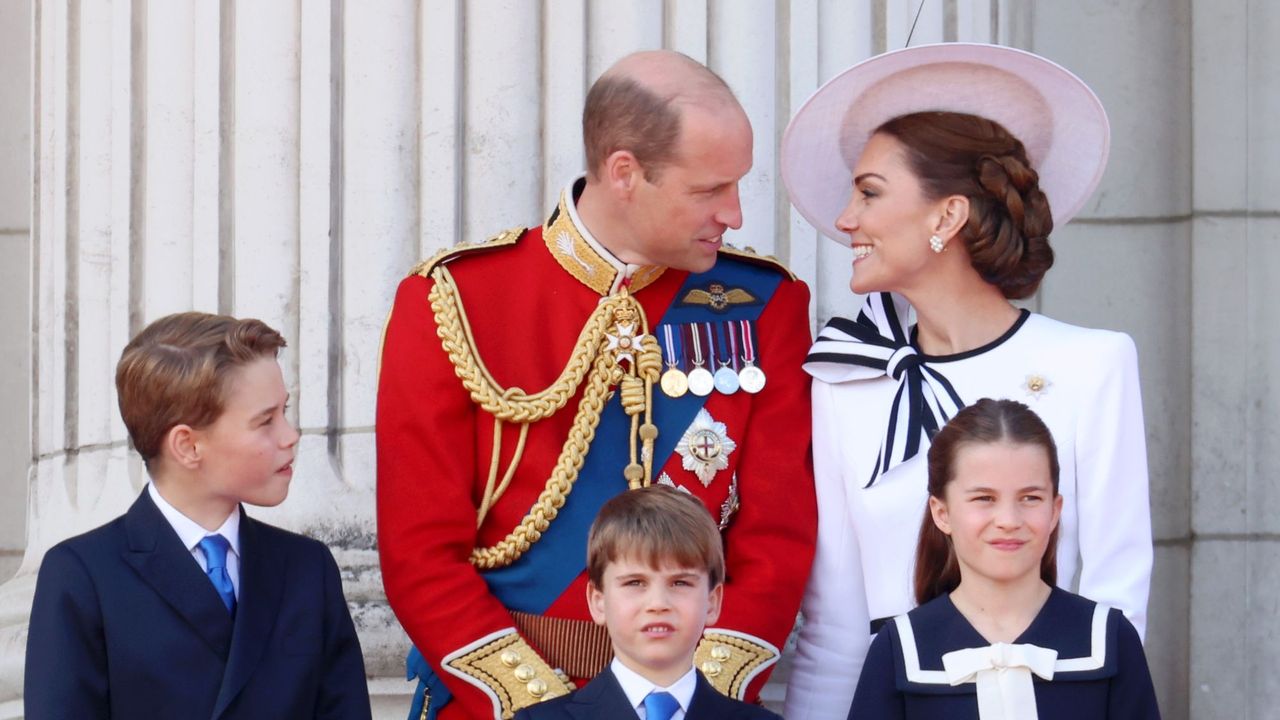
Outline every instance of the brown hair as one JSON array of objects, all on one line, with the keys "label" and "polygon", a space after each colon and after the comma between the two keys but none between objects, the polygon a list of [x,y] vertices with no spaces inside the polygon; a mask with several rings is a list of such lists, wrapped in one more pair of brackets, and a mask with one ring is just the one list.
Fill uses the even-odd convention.
[{"label": "brown hair", "polygon": [[[1017,401],[984,398],[958,412],[934,437],[928,452],[928,493],[932,497],[945,501],[946,486],[953,480],[957,456],[962,448],[969,445],[1005,442],[1039,447],[1044,450],[1048,459],[1054,497],[1058,496],[1060,472],[1056,445],[1048,428],[1035,412]],[[916,555],[914,587],[917,604],[923,604],[958,587],[960,580],[960,569],[950,538],[937,527],[930,511],[926,506],[919,536]],[[1050,535],[1041,563],[1041,578],[1050,585],[1056,584],[1058,527]]]},{"label": "brown hair", "polygon": [[664,166],[674,161],[680,136],[683,105],[730,101],[736,105],[732,92],[722,78],[705,66],[680,53],[664,52],[660,61],[682,67],[688,72],[686,80],[676,89],[670,88],[663,91],[636,80],[627,71],[614,68],[602,75],[590,88],[585,101],[582,123],[587,166],[590,177],[595,178],[604,161],[613,153],[620,150],[630,151],[643,169],[645,179],[656,183]]},{"label": "brown hair", "polygon": [[993,120],[967,114],[935,111],[903,115],[886,122],[875,131],[896,138],[904,146],[909,165],[920,179],[926,196],[934,200],[955,194],[969,199],[970,212],[967,224],[960,232],[974,267],[984,280],[1000,289],[1006,298],[1017,299],[1033,295],[1055,258],[1048,237],[1054,225],[1048,199],[1038,185],[1038,174],[1031,166],[1022,142]]},{"label": "brown hair", "polygon": [[195,312],[168,315],[151,323],[127,344],[117,365],[116,382],[120,412],[133,446],[149,467],[152,459],[159,454],[165,435],[176,425],[185,424],[195,428],[205,427],[215,421],[224,409],[228,379],[233,370],[261,357],[275,357],[286,343],[281,335],[261,321]]},{"label": "brown hair", "polygon": [[642,559],[655,569],[671,563],[683,568],[706,569],[711,589],[723,583],[725,572],[724,551],[718,527],[703,503],[688,493],[663,485],[652,485],[645,488],[624,492],[605,503],[591,527],[588,540],[587,571],[591,584],[600,589],[607,565],[625,556]]}]

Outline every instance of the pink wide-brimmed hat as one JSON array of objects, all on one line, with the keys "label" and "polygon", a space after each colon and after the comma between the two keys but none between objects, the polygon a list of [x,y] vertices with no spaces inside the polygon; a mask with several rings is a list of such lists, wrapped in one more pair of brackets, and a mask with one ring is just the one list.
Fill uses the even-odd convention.
[{"label": "pink wide-brimmed hat", "polygon": [[924,111],[950,111],[981,116],[997,122],[1022,141],[1050,204],[1055,226],[1065,225],[1083,206],[1101,179],[1109,152],[1110,130],[1107,115],[1099,99],[1082,80],[1058,64],[1026,51],[1001,46],[970,43],[947,43],[912,47],[881,54],[854,65],[823,85],[806,101],[789,124],[782,140],[781,173],[792,203],[806,219],[826,236],[848,245],[851,239],[834,226],[852,194],[852,171],[874,129],[897,116]]}]

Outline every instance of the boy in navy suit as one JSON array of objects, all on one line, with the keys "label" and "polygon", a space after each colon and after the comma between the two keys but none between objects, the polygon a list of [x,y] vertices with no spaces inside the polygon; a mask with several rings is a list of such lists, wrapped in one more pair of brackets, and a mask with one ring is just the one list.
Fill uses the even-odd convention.
[{"label": "boy in navy suit", "polygon": [[241,503],[275,507],[287,497],[298,433],[285,417],[287,395],[276,356],[285,339],[261,321],[184,312],[155,321],[127,345],[117,367],[116,381],[123,422],[152,480],[126,514],[101,527],[58,544],[47,553],[40,568],[29,627],[25,674],[25,709],[28,720],[52,718],[345,718],[368,719],[370,709],[362,655],[333,557],[324,544],[259,522],[244,514]]},{"label": "boy in navy suit", "polygon": [[[583,688],[571,694],[525,708],[515,715],[516,720],[554,720],[562,718],[638,718],[642,720],[777,719],[774,713],[719,694],[694,665],[694,656],[705,627],[718,618],[722,599],[725,562],[719,530],[702,503],[687,493],[662,484],[620,494],[604,504],[591,529],[588,541],[588,576],[587,601],[594,621],[606,627],[616,655],[608,668]],[[728,662],[733,650],[716,646],[701,667],[707,672],[721,672],[719,657]]]}]

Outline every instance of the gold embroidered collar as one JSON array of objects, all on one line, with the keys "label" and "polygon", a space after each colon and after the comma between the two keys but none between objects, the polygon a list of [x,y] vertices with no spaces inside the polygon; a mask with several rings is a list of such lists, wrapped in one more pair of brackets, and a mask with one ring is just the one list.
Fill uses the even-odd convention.
[{"label": "gold embroidered collar", "polygon": [[604,296],[617,293],[624,284],[634,293],[653,283],[665,272],[665,267],[649,265],[642,266],[623,263],[599,243],[584,226],[577,215],[574,200],[578,179],[563,190],[557,209],[543,227],[543,238],[549,250],[562,267],[581,282]]}]

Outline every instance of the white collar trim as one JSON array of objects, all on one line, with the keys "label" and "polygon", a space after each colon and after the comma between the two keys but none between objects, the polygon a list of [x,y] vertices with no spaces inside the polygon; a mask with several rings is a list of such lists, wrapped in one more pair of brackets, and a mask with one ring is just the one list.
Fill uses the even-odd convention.
[{"label": "white collar trim", "polygon": [[[1107,620],[1110,610],[1109,606],[1096,604],[1091,625],[1091,651],[1089,655],[1075,658],[1059,659],[1055,662],[1055,673],[1090,671],[1102,668],[1106,660],[1106,636]],[[923,670],[920,665],[918,650],[910,619],[906,613],[893,618],[901,643],[906,677],[909,682],[920,684],[932,684],[951,685],[944,670]]]},{"label": "white collar trim", "polygon": [[226,539],[237,558],[241,557],[239,539],[240,512],[238,508],[232,512],[217,530],[210,532],[178,510],[164,498],[153,483],[148,483],[148,492],[152,500],[165,518],[175,531],[186,549],[193,552],[203,538],[213,534],[221,535]]}]

